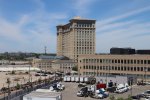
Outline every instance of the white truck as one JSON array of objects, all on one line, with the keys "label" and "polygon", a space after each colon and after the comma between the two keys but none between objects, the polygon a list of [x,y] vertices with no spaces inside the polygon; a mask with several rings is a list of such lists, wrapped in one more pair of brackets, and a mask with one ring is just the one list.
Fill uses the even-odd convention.
[{"label": "white truck", "polygon": [[67,80],[67,76],[63,76],[65,77],[63,79],[65,83]]},{"label": "white truck", "polygon": [[71,82],[75,82],[75,77],[73,76],[71,76]]},{"label": "white truck", "polygon": [[76,78],[75,76],[75,82],[79,82],[80,80],[81,79],[77,76]]},{"label": "white truck", "polygon": [[84,77],[84,83],[85,83],[89,81],[88,78],[89,77]]},{"label": "white truck", "polygon": [[68,75],[66,81],[69,82],[71,81],[71,77],[69,76]]},{"label": "white truck", "polygon": [[46,90],[45,92],[44,90],[42,91],[38,92],[40,91],[34,91],[24,96],[23,95],[23,100],[62,100],[62,94],[59,92],[50,92]]},{"label": "white truck", "polygon": [[83,83],[84,81],[84,77],[80,77],[80,82]]}]

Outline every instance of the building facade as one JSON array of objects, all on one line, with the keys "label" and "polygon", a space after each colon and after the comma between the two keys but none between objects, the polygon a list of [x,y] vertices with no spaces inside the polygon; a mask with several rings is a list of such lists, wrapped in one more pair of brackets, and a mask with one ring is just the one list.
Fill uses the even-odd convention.
[{"label": "building facade", "polygon": [[106,55],[108,54],[104,55],[105,54],[101,55],[83,55],[79,56],[78,61],[78,69],[80,74],[83,75],[95,75],[97,76],[109,74],[112,75],[135,75],[139,77],[146,77],[146,76],[150,78],[150,55]]},{"label": "building facade", "polygon": [[54,62],[53,60],[52,67],[53,68],[54,68],[58,71],[65,73],[69,73],[72,72],[72,68],[77,66],[77,63],[72,60],[55,60]]},{"label": "building facade", "polygon": [[77,66],[77,63],[72,60],[67,59],[69,58],[63,57],[59,57],[55,56],[54,59],[51,59],[51,57],[48,58],[48,57],[45,58],[44,56],[44,59],[37,59],[39,58],[33,59],[32,66],[35,67],[42,69],[41,70],[54,72],[55,71],[60,71],[66,73],[71,72],[73,67]]},{"label": "building facade", "polygon": [[51,70],[52,68],[52,61],[54,60],[48,59],[33,59],[32,66],[35,67],[40,68],[42,70]]},{"label": "building facade", "polygon": [[65,25],[58,25],[57,28],[57,56],[65,56],[76,61],[78,60],[78,56],[82,54],[95,54],[95,24],[96,20],[87,19],[83,19],[79,17],[75,17],[74,19],[71,19],[69,23]]}]

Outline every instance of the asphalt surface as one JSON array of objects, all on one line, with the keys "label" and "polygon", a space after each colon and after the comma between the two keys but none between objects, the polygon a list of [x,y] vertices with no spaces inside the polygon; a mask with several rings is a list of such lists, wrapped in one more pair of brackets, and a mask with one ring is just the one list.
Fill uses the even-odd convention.
[{"label": "asphalt surface", "polygon": [[[63,82],[64,86],[65,84],[65,89],[66,90],[62,91],[62,100],[97,100],[95,98],[87,97],[77,97],[76,94],[80,89],[79,87],[78,89],[78,83],[67,82]],[[136,95],[143,92],[147,90],[150,90],[150,85],[140,86],[135,85],[133,86],[132,87],[132,91],[130,90],[127,92],[120,94],[115,93],[111,93],[108,95],[113,95],[117,98],[121,97],[126,98],[130,95],[133,94],[131,95]],[[102,100],[110,100],[109,97],[104,99]]]}]

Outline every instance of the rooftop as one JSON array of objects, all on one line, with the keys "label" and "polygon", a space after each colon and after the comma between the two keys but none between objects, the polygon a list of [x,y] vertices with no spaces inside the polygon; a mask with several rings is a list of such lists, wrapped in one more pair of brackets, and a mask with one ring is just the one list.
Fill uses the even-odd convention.
[{"label": "rooftop", "polygon": [[34,91],[24,96],[25,97],[33,97],[46,98],[56,97],[61,96],[61,93],[59,92],[40,92]]}]

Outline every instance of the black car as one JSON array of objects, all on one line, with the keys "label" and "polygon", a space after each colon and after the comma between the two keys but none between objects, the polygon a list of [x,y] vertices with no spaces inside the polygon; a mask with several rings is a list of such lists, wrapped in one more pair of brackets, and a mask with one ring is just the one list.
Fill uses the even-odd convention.
[{"label": "black car", "polygon": [[35,76],[40,76],[40,74],[35,74]]},{"label": "black car", "polygon": [[43,74],[40,76],[47,76],[47,74]]},{"label": "black car", "polygon": [[82,83],[78,84],[79,89],[81,87],[85,87],[87,85],[83,84],[80,84]]}]

